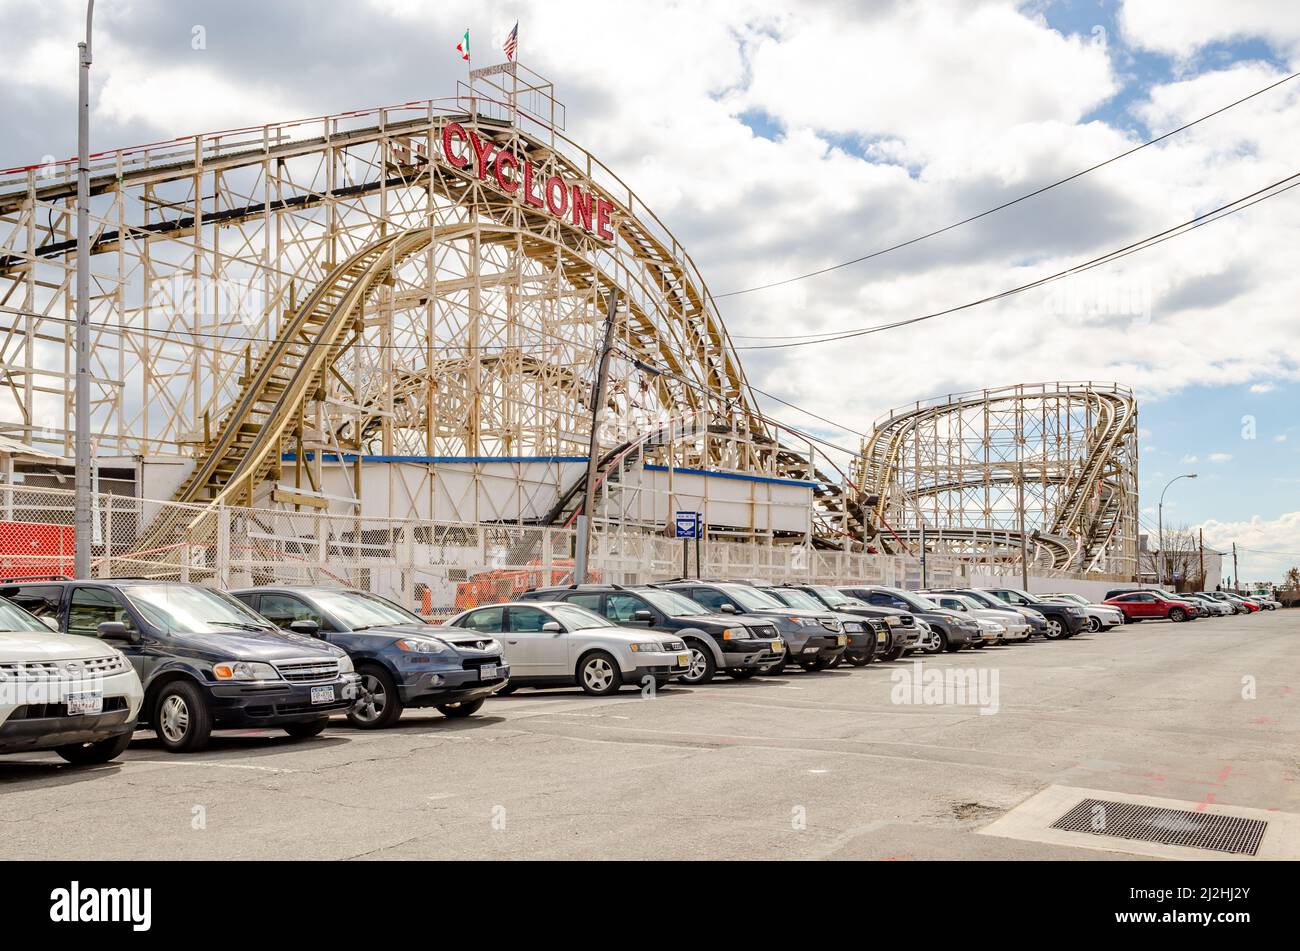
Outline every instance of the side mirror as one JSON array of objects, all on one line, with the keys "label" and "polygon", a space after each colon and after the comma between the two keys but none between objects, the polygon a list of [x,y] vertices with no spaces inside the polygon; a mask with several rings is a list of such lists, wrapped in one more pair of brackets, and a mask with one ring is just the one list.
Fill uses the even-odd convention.
[{"label": "side mirror", "polygon": [[100,639],[108,641],[119,641],[134,644],[140,641],[139,633],[130,629],[122,622],[114,621],[100,623],[97,628],[97,634]]},{"label": "side mirror", "polygon": [[313,620],[304,619],[294,621],[287,626],[290,631],[312,637],[321,637],[321,632],[319,623]]},{"label": "side mirror", "polygon": [[541,630],[544,632],[556,634],[563,633],[563,627],[558,621],[548,621],[543,624]]},{"label": "side mirror", "polygon": [[643,609],[635,611],[631,619],[636,622],[653,623],[653,614],[648,610]]},{"label": "side mirror", "polygon": [[730,614],[734,614],[738,613],[734,604],[728,602],[720,605],[719,610],[721,613]]}]

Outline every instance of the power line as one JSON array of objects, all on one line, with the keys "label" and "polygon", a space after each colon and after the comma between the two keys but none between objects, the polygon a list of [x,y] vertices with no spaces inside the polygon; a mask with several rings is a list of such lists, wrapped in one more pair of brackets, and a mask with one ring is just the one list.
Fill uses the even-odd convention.
[{"label": "power line", "polygon": [[1073,174],[962,220],[882,249],[833,265],[792,277],[751,287],[714,295],[714,300],[732,297],[781,286],[815,277],[896,251],[963,226],[1059,187],[1167,139],[1297,78],[1300,72],[1296,72],[1250,94],[1172,130]]},{"label": "power line", "polygon": [[979,299],[931,313],[883,324],[817,335],[793,335],[783,338],[787,343],[735,346],[736,350],[782,349],[837,341],[898,328],[941,317],[1003,299],[1120,259],[1196,229],[1283,193],[1300,184],[1300,171],[1210,211],[1133,243],[1044,277]]}]

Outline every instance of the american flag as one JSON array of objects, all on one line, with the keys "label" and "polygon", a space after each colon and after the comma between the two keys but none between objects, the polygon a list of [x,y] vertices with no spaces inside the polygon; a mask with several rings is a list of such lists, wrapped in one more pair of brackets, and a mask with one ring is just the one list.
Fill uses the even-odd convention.
[{"label": "american flag", "polygon": [[503,48],[509,61],[513,61],[517,52],[518,36],[518,21],[516,23],[504,41]]}]

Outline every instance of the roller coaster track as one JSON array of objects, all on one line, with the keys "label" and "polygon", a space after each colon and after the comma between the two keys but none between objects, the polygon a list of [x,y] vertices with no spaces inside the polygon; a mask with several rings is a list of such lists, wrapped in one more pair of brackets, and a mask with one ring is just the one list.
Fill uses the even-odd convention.
[{"label": "roller coaster track", "polygon": [[[1048,554],[1054,569],[1097,569],[1108,547],[1119,542],[1135,547],[1136,539],[1119,538],[1136,516],[1136,405],[1130,392],[1111,384],[1058,384],[1021,385],[946,398],[895,412],[877,425],[864,446],[855,481],[862,495],[875,494],[880,500],[872,513],[933,512],[956,506],[950,519],[926,517],[927,538],[956,548],[996,550],[1004,555],[1020,547],[1020,531],[998,524],[979,525],[981,513],[971,510],[970,498],[1012,498],[1027,491],[1036,494],[1034,509],[1047,512],[1037,527],[1026,525],[1024,543]],[[916,525],[894,526],[900,536],[914,542],[921,535]],[[866,536],[874,537],[879,530],[869,516]],[[1031,425],[1038,428],[1037,435],[1026,433]]]}]

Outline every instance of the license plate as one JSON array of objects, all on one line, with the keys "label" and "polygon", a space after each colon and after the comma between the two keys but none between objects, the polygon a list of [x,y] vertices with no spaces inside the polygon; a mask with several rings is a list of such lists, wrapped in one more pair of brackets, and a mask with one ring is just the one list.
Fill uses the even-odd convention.
[{"label": "license plate", "polygon": [[801,652],[805,654],[816,653],[819,648],[815,646],[806,646]]},{"label": "license plate", "polygon": [[87,715],[94,715],[102,713],[103,705],[103,698],[102,693],[101,692],[85,693],[73,694],[66,697],[67,716]]},{"label": "license plate", "polygon": [[881,631],[876,633],[876,644],[885,644],[887,641],[887,637],[886,632]]},{"label": "license plate", "polygon": [[774,652],[780,653],[784,651],[785,647],[784,642],[780,641],[773,641],[771,647]]},{"label": "license plate", "polygon": [[335,690],[333,685],[327,686],[311,687],[311,703],[316,704],[329,703],[335,701]]},{"label": "license plate", "polygon": [[689,654],[678,654],[676,657],[676,662],[678,666],[688,666],[690,658]]},{"label": "license plate", "polygon": [[486,664],[480,667],[480,680],[487,680],[496,679],[498,676],[498,667],[494,664],[488,665]]},{"label": "license plate", "polygon": [[839,635],[837,638],[837,642],[839,646],[843,646],[847,644],[847,635]]}]

